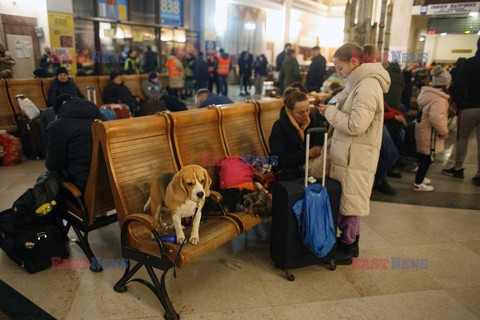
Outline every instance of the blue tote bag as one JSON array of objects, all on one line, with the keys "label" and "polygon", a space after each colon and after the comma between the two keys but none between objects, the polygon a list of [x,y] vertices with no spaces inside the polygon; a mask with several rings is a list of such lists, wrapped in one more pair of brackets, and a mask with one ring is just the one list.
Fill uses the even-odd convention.
[{"label": "blue tote bag", "polygon": [[336,234],[333,222],[331,209],[327,191],[321,184],[314,184],[305,187],[305,195],[304,199],[297,201],[292,208],[296,216],[298,223],[298,232],[302,239],[304,245],[317,256],[321,258],[329,253],[336,241]]}]

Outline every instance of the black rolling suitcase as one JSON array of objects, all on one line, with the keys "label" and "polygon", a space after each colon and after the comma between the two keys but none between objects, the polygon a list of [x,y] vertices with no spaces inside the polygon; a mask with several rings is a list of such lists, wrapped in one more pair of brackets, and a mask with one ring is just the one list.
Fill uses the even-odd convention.
[{"label": "black rolling suitcase", "polygon": [[[55,120],[55,115],[52,107],[45,110],[40,110],[39,115],[31,120],[26,115],[19,115],[16,120],[22,144],[23,152],[26,157],[37,159],[46,157],[46,128],[51,121]],[[17,100],[24,99],[24,95],[16,95]]]},{"label": "black rolling suitcase", "polygon": [[[271,256],[275,266],[283,270],[288,280],[293,281],[294,277],[289,269],[293,269],[318,264],[328,264],[330,270],[336,270],[335,260],[336,250],[336,244],[325,257],[319,258],[306,248],[302,241],[301,237],[298,233],[298,224],[294,213],[292,207],[297,201],[303,199],[305,194],[304,186],[306,182],[304,178],[291,181],[277,181],[273,187],[273,198],[270,248]],[[325,184],[329,198],[335,230],[337,229],[338,214],[339,210],[341,191],[341,186],[339,182],[333,179],[326,177]],[[325,147],[326,145],[327,136],[325,133]],[[323,175],[325,178],[325,164]],[[309,141],[307,133],[307,143]],[[309,146],[305,149],[309,151]]]}]

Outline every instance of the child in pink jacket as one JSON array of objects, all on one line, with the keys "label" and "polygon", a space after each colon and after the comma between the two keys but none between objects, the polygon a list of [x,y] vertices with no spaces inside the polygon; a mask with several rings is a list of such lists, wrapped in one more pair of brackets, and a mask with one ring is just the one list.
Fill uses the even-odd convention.
[{"label": "child in pink jacket", "polygon": [[[448,118],[449,96],[446,92],[451,80],[451,75],[438,64],[432,71],[432,77],[433,87],[424,86],[421,91],[417,99],[419,106],[422,107],[422,114],[421,121],[415,125],[416,150],[419,154],[419,166],[413,186],[414,191],[432,191],[433,187],[430,185],[431,181],[426,176],[429,167],[433,160],[431,154],[438,154],[444,150],[444,142],[448,137]],[[432,133],[435,135],[434,140],[432,140]],[[435,144],[434,149],[433,147],[433,141]]]}]

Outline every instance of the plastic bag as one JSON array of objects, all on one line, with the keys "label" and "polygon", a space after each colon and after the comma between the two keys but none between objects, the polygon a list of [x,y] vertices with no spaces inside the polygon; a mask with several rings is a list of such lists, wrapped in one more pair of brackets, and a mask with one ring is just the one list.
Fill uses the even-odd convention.
[{"label": "plastic bag", "polygon": [[298,231],[304,245],[317,256],[321,258],[329,253],[336,241],[336,237],[328,195],[326,189],[319,184],[314,184],[306,187],[304,199],[297,201],[292,208],[296,216],[298,224]]},{"label": "plastic bag", "polygon": [[28,98],[24,98],[24,99],[19,98],[18,101],[19,106],[22,112],[27,116],[29,120],[31,120],[39,116],[40,115],[40,111],[36,105]]},{"label": "plastic bag", "polygon": [[3,148],[4,153],[2,159],[1,159],[4,166],[12,166],[17,165],[22,163],[22,147],[20,139],[9,134],[0,134],[0,144]]}]

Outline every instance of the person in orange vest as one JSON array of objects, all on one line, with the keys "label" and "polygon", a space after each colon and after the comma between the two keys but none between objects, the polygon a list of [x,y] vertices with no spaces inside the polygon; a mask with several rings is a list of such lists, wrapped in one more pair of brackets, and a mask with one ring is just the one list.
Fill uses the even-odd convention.
[{"label": "person in orange vest", "polygon": [[216,55],[216,51],[212,53],[211,52],[207,59],[208,67],[208,72],[209,76],[208,81],[208,88],[210,92],[213,92],[213,85],[215,82],[217,89],[217,94],[220,94],[219,90],[217,74],[218,58]]},{"label": "person in orange vest", "polygon": [[218,64],[217,68],[218,82],[220,94],[224,96],[228,96],[228,88],[227,79],[232,66],[231,61],[231,56],[227,53],[225,52],[223,48],[222,47],[219,51],[220,55],[218,57]]},{"label": "person in orange vest", "polygon": [[169,88],[172,95],[178,98],[184,99],[183,93],[184,83],[184,67],[179,59],[176,54],[175,49],[172,48],[171,52],[169,56],[165,65],[168,71],[169,79]]}]

